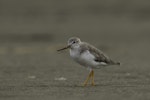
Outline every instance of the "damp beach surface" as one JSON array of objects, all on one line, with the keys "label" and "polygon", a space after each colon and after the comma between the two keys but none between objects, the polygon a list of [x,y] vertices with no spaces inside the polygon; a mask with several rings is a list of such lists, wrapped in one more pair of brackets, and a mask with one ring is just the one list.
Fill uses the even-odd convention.
[{"label": "damp beach surface", "polygon": [[[119,99],[138,100],[142,99],[147,100],[150,98],[149,94],[150,92],[150,78],[149,69],[150,71],[148,59],[150,56],[146,54],[150,49],[147,45],[147,50],[143,49],[143,45],[150,43],[145,41],[144,41],[137,44],[136,42],[131,44],[124,44],[123,42],[113,43],[116,46],[111,46],[106,44],[106,46],[97,45],[97,47],[101,48],[112,57],[112,58],[121,62],[121,66],[109,66],[105,68],[99,69],[95,69],[95,76],[96,86],[91,86],[83,87],[82,84],[89,72],[88,70],[74,62],[72,59],[70,59],[68,51],[65,51],[59,54],[56,50],[61,47],[65,44],[49,43],[23,43],[19,44],[17,43],[1,44],[0,49],[1,56],[0,57],[0,98],[4,100],[21,100],[19,99],[26,100],[47,100],[52,99],[56,100],[61,98],[63,100],[69,99],[88,100],[97,98],[102,99],[109,99],[114,100]],[[98,41],[102,42],[104,41],[98,40],[94,42],[96,43]]]}]

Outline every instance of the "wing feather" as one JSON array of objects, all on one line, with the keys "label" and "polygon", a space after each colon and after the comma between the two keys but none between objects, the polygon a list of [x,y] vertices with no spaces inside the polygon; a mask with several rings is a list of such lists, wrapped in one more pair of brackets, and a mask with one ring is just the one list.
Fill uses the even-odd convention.
[{"label": "wing feather", "polygon": [[82,53],[86,50],[90,50],[88,51],[95,56],[95,59],[93,59],[97,62],[102,62],[108,64],[119,64],[113,61],[101,51],[95,47],[89,44],[84,42],[82,45],[81,43],[82,47],[81,45],[81,49],[80,53]]}]

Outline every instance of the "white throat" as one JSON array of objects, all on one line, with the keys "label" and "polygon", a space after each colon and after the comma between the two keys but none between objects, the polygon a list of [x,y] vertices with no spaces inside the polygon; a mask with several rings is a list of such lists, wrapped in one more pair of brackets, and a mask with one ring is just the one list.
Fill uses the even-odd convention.
[{"label": "white throat", "polygon": [[73,45],[70,49],[70,56],[74,59],[78,57],[79,57],[80,53],[80,45]]}]

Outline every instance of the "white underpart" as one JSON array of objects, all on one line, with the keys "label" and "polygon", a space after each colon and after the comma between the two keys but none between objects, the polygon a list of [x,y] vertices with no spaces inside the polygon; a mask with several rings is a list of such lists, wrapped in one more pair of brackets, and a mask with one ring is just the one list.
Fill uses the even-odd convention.
[{"label": "white underpart", "polygon": [[91,68],[100,68],[100,66],[103,66],[108,65],[106,63],[102,62],[97,62],[94,60],[95,58],[96,57],[87,50],[80,54],[79,48],[80,50],[79,46],[78,48],[70,49],[70,56],[78,63],[84,66],[84,67]]}]

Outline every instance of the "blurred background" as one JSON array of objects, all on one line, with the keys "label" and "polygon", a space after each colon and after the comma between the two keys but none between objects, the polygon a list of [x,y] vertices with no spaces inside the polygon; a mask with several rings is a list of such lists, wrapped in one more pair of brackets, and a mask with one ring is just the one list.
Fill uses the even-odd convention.
[{"label": "blurred background", "polygon": [[[71,36],[78,36],[82,38],[90,37],[95,38],[89,40],[101,39],[105,39],[111,38],[114,40],[119,40],[125,39],[123,40],[131,40],[139,38],[144,38],[149,35],[150,13],[150,5],[149,1],[145,0],[144,1],[138,0],[100,0],[82,0],[84,1],[65,0],[61,1],[57,0],[42,0],[44,1],[38,0],[1,0],[0,3],[0,39],[2,42],[9,41],[16,41],[20,39],[20,41],[30,41],[30,35],[32,36],[33,42],[35,38],[41,39],[38,37],[41,37],[42,41],[57,41],[61,42],[67,39]],[[14,38],[18,36],[20,38]]]},{"label": "blurred background", "polygon": [[[150,68],[149,56],[150,46],[150,1],[146,0],[81,0],[11,0],[0,0],[0,98],[5,99],[20,99],[24,98],[28,100],[31,99],[48,99],[51,97],[62,97],[66,100],[65,97],[76,97],[83,100],[83,96],[87,96],[87,100],[90,93],[90,98],[100,97],[98,98],[115,100],[120,96],[120,98],[130,98],[138,100],[142,99],[147,100],[149,99],[149,91],[150,76],[149,72]],[[109,89],[108,86],[93,88],[97,90],[90,89],[85,91],[83,88],[78,88],[74,90],[74,85],[80,83],[86,76],[87,71],[82,66],[81,68],[69,58],[67,50],[62,53],[57,53],[56,50],[66,45],[68,38],[73,36],[81,37],[81,40],[91,43],[103,51],[116,61],[120,61],[122,65],[121,67],[110,67],[102,70],[100,74],[98,70],[96,71],[98,77],[96,79],[100,84],[113,85],[113,89]],[[65,77],[67,81],[59,82],[55,81],[55,79],[60,77]],[[123,84],[123,88],[119,88],[119,84]],[[132,85],[136,87],[136,89],[128,86]],[[144,86],[141,88],[135,86]],[[118,84],[115,88],[114,84]],[[93,96],[93,91],[96,92]],[[106,94],[109,93],[110,97]],[[102,92],[102,95],[98,94]]]}]

